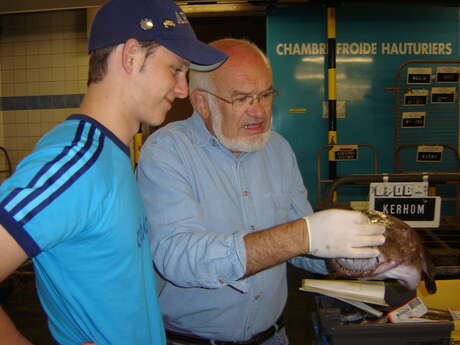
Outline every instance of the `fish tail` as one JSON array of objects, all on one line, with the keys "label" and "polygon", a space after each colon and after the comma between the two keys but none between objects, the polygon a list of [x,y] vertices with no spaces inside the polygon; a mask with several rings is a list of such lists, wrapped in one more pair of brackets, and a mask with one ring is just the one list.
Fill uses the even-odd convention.
[{"label": "fish tail", "polygon": [[435,280],[425,272],[422,272],[422,277],[424,281],[425,285],[425,287],[428,293],[433,294],[437,291],[437,288]]},{"label": "fish tail", "polygon": [[426,289],[428,293],[433,294],[436,292],[437,288],[436,284],[435,279],[436,268],[428,252],[425,248],[423,248],[422,255],[422,260],[423,264],[422,268],[422,278],[424,281]]}]

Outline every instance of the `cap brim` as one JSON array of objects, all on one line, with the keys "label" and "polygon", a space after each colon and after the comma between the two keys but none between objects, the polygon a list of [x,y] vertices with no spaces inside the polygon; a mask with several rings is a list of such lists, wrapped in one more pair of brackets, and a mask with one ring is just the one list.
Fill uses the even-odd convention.
[{"label": "cap brim", "polygon": [[201,72],[206,72],[214,70],[221,66],[224,62],[225,62],[226,58],[225,59],[212,65],[202,65],[191,63],[190,65],[190,69],[193,70]]},{"label": "cap brim", "polygon": [[191,63],[190,68],[197,71],[210,71],[216,69],[225,62],[228,57],[225,53],[198,40],[162,40],[157,42],[176,54],[187,60]]}]

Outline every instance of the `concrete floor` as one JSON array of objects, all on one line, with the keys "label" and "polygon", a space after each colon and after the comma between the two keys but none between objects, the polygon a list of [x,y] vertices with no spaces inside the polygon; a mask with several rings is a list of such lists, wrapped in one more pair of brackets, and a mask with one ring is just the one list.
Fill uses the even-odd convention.
[{"label": "concrete floor", "polygon": [[[46,325],[46,318],[39,304],[35,291],[35,287],[32,276],[28,275],[16,276],[8,280],[14,288],[2,305],[13,320],[19,330],[35,345],[51,345],[53,342]],[[310,319],[313,299],[309,294],[298,290],[302,279],[307,277],[307,273],[288,265],[289,296],[286,316],[287,330],[290,341],[292,345],[311,345],[313,337]],[[2,285],[6,290],[9,286]]]}]

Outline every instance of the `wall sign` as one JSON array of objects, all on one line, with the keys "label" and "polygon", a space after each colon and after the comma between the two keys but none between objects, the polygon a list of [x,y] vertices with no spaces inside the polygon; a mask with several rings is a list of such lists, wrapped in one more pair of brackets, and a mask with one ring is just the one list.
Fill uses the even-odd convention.
[{"label": "wall sign", "polygon": [[442,159],[442,155],[444,147],[443,146],[433,145],[419,145],[417,148],[417,156],[416,161],[419,162],[440,162]]},{"label": "wall sign", "polygon": [[404,112],[402,113],[401,122],[401,128],[424,128],[425,124],[426,112]]},{"label": "wall sign", "polygon": [[333,147],[329,151],[333,154],[329,157],[333,157],[332,161],[342,161],[357,160],[358,158],[358,145],[333,145]]},{"label": "wall sign", "polygon": [[438,67],[436,71],[436,81],[439,83],[458,83],[459,81],[460,67],[452,66],[441,66],[443,67]]},{"label": "wall sign", "polygon": [[449,104],[454,103],[455,99],[456,89],[455,87],[433,87],[431,93],[431,103],[434,104]]},{"label": "wall sign", "polygon": [[418,106],[425,105],[428,103],[428,99],[429,91],[428,89],[409,89],[411,90],[407,90],[404,94],[404,105],[414,105]]},{"label": "wall sign", "polygon": [[417,68],[413,67],[409,67],[407,73],[407,84],[430,84],[431,80],[432,68],[423,68],[421,67]]}]

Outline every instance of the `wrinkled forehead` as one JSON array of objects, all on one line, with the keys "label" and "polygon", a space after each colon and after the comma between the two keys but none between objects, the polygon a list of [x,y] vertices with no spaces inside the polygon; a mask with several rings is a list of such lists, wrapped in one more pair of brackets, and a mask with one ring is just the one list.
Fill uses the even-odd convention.
[{"label": "wrinkled forehead", "polygon": [[235,91],[245,93],[259,93],[266,90],[272,86],[272,74],[271,70],[261,58],[260,61],[238,61],[230,61],[229,65],[225,64],[219,69],[213,72],[213,79],[216,89],[224,91],[230,91],[226,93],[231,93]]}]

